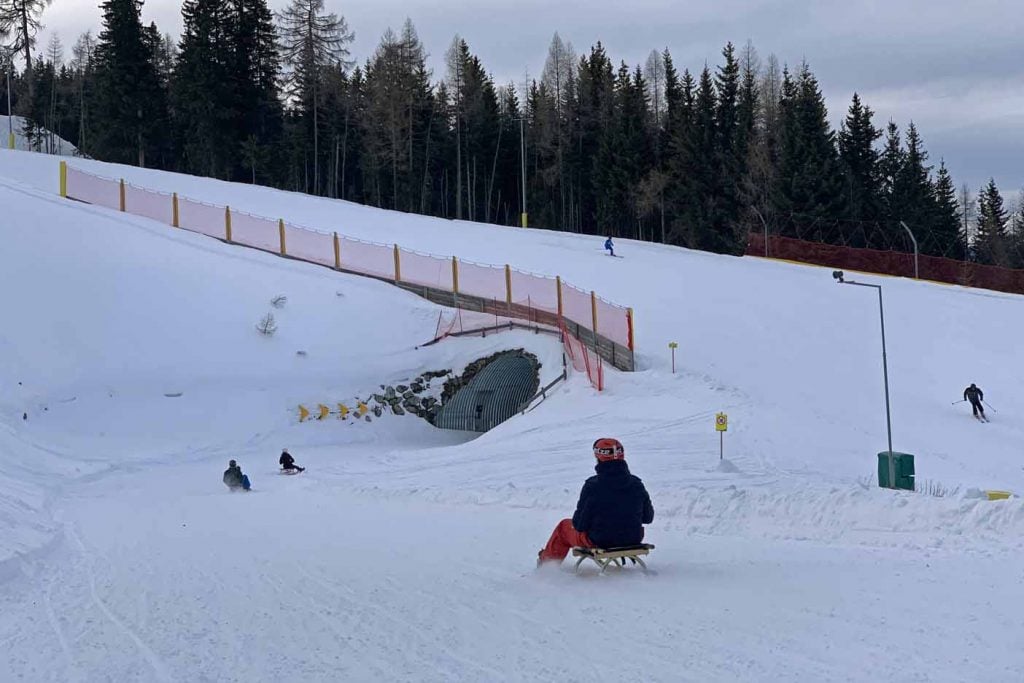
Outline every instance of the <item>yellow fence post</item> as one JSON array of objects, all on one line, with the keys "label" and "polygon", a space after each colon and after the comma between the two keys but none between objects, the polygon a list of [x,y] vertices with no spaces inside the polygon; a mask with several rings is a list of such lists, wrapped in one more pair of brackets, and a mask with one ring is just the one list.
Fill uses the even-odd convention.
[{"label": "yellow fence post", "polygon": [[458,294],[459,292],[459,280],[458,263],[457,258],[453,256],[452,259],[452,275],[453,293]]},{"label": "yellow fence post", "polygon": [[506,263],[505,268],[506,292],[506,303],[510,308],[512,301],[512,295],[511,272],[510,266]]},{"label": "yellow fence post", "polygon": [[557,307],[557,312],[560,321],[563,316],[563,307],[562,284],[560,276],[556,276]]},{"label": "yellow fence post", "polygon": [[177,228],[181,227],[180,226],[179,202],[177,192],[172,193],[172,223],[173,227]]},{"label": "yellow fence post", "polygon": [[67,197],[67,165],[66,161],[60,161],[59,180],[60,197],[65,198]]},{"label": "yellow fence post", "polygon": [[120,179],[119,192],[119,208],[121,212],[126,212],[126,187],[124,179]]},{"label": "yellow fence post", "polygon": [[227,242],[232,242],[232,228],[230,206],[225,207],[225,236]]},{"label": "yellow fence post", "polygon": [[279,229],[280,251],[280,255],[285,256],[287,255],[286,240],[286,234],[285,223],[283,219],[279,219],[279,223],[278,225]]},{"label": "yellow fence post", "polygon": [[400,252],[399,248],[396,243],[394,246],[394,282],[401,282]]},{"label": "yellow fence post", "polygon": [[598,328],[597,299],[596,294],[593,290],[591,293],[592,313],[592,317],[593,331],[595,335],[595,345]]},{"label": "yellow fence post", "polygon": [[339,270],[341,269],[340,246],[340,240],[338,234],[335,232],[333,235],[333,244],[334,252],[335,268]]}]

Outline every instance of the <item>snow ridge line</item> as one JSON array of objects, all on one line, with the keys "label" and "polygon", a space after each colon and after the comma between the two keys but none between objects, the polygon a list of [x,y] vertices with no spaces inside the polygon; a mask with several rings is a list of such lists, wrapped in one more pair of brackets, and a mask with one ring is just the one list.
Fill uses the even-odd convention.
[{"label": "snow ridge line", "polygon": [[[913,493],[899,493],[858,486],[821,491],[742,488],[731,484],[718,487],[686,485],[681,487],[649,488],[656,510],[655,527],[691,534],[782,540],[833,542],[837,540],[865,547],[935,549],[944,547],[985,548],[992,542],[1001,550],[1024,550],[1024,500],[945,499]],[[410,485],[388,488],[372,485],[347,488],[353,493],[378,498],[419,498],[432,503],[558,511],[562,518],[571,514],[578,490],[519,489],[510,483],[468,491]]]}]

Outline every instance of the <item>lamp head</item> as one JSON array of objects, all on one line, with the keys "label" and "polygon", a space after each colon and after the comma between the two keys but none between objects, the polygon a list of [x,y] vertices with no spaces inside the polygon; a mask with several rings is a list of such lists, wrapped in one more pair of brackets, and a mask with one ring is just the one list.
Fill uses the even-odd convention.
[{"label": "lamp head", "polygon": [[844,283],[844,275],[843,271],[837,270],[832,273],[833,278],[839,283]]}]

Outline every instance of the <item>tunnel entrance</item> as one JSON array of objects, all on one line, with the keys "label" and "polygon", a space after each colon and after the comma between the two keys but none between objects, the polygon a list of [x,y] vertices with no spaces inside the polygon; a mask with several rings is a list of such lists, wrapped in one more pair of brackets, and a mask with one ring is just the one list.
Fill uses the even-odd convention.
[{"label": "tunnel entrance", "polygon": [[479,432],[486,432],[513,416],[536,394],[540,383],[539,374],[540,364],[535,356],[521,349],[499,352],[472,363],[461,377],[450,380],[445,384],[441,407],[434,422],[438,428]]}]

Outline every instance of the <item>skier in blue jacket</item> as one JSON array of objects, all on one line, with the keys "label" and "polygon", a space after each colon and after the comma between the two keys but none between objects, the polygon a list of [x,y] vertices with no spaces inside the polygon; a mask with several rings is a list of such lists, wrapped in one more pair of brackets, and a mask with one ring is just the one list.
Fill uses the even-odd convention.
[{"label": "skier in blue jacket", "polygon": [[615,256],[614,251],[614,247],[611,236],[608,236],[604,244],[604,248],[608,251],[610,256]]}]

